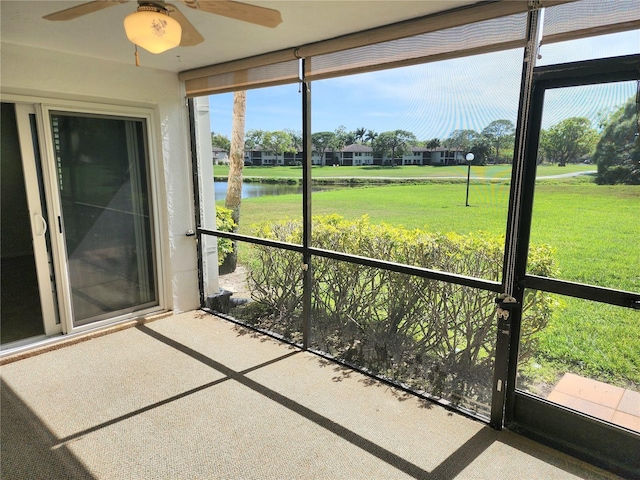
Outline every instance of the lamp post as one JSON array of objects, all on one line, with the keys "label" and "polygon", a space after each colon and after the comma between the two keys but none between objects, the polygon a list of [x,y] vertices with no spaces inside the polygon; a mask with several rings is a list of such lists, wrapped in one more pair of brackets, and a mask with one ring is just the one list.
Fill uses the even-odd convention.
[{"label": "lamp post", "polygon": [[467,178],[466,195],[466,202],[465,204],[468,208],[469,204],[468,202],[469,194],[470,175],[470,171],[471,163],[474,159],[474,155],[473,153],[469,153],[465,156],[468,166]]}]

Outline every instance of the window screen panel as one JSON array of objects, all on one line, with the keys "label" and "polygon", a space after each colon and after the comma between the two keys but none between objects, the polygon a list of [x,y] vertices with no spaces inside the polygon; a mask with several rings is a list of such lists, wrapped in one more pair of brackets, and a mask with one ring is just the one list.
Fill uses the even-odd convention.
[{"label": "window screen panel", "polygon": [[544,12],[543,34],[541,44],[551,43],[640,28],[640,2],[636,0],[619,0],[613,1],[591,0],[582,0],[575,2],[546,8]]},{"label": "window screen panel", "polygon": [[327,54],[312,56],[306,63],[306,79],[311,80],[376,70],[464,56],[523,46],[526,41],[527,13],[513,15],[414,36]]}]

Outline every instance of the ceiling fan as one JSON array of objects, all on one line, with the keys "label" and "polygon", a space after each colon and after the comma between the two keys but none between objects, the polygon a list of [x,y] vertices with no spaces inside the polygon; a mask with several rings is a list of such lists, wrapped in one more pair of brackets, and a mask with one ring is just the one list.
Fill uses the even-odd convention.
[{"label": "ceiling fan", "polygon": [[[138,0],[138,10],[125,18],[125,30],[130,41],[154,53],[160,53],[176,46],[193,46],[205,41],[202,36],[177,7],[162,0]],[[280,12],[276,10],[229,0],[179,0],[185,5],[190,8],[266,27],[274,28],[282,22]],[[128,0],[95,0],[46,15],[44,19],[54,21],[67,21],[117,5],[128,2]]]}]

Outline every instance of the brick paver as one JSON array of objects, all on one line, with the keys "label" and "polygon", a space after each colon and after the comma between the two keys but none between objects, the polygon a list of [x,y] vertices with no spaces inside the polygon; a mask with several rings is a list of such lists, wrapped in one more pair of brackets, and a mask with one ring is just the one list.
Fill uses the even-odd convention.
[{"label": "brick paver", "polygon": [[609,422],[640,432],[640,392],[622,388],[571,373],[566,373],[560,380],[546,399],[553,402]]}]

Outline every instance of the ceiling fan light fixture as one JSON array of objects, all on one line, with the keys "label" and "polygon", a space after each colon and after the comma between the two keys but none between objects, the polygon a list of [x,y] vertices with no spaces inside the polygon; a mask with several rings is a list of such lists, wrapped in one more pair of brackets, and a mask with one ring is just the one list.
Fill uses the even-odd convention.
[{"label": "ceiling fan light fixture", "polygon": [[178,46],[181,42],[182,30],[181,25],[174,19],[170,17],[166,11],[154,6],[140,6],[136,12],[127,16],[124,21],[124,26],[127,37],[131,42],[141,47],[154,54],[158,54]]}]

